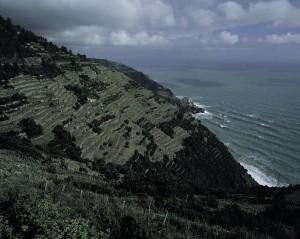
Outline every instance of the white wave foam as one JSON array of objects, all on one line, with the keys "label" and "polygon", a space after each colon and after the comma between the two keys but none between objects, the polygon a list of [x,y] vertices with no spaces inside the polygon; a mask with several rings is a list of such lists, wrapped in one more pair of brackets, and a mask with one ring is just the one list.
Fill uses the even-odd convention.
[{"label": "white wave foam", "polygon": [[246,163],[240,162],[240,163],[243,167],[247,169],[248,173],[253,177],[255,181],[261,185],[266,186],[272,187],[277,186],[288,186],[284,184],[278,182],[278,180],[274,178],[267,175],[259,169],[256,167],[252,165]]},{"label": "white wave foam", "polygon": [[247,114],[245,115],[251,118],[257,118],[257,115],[255,114]]},{"label": "white wave foam", "polygon": [[182,99],[186,96],[175,96],[179,99]]},{"label": "white wave foam", "polygon": [[220,124],[219,127],[222,128],[228,128],[228,126],[223,124]]},{"label": "white wave foam", "polygon": [[213,114],[210,112],[206,110],[205,109],[204,113],[200,113],[194,114],[194,118],[195,117],[198,119],[211,119],[213,118]]},{"label": "white wave foam", "polygon": [[205,109],[209,108],[211,106],[201,104],[197,102],[194,102],[193,100],[193,104],[197,107]]},{"label": "white wave foam", "polygon": [[268,124],[263,123],[259,123],[260,126],[267,128],[271,128],[272,127]]},{"label": "white wave foam", "polygon": [[204,111],[205,112],[201,113],[194,114],[194,118],[195,117],[198,119],[205,119],[209,120],[213,118],[213,114],[206,109],[210,107],[211,106],[201,104],[198,102],[194,102],[193,100],[194,105],[197,107],[204,109]]},{"label": "white wave foam", "polygon": [[195,116],[195,117],[199,119],[211,119],[213,118],[213,114],[206,109],[210,107],[211,106],[204,105],[197,102],[193,102],[195,106],[200,108],[204,109],[204,111],[202,114],[201,112],[193,115]]},{"label": "white wave foam", "polygon": [[[176,96],[177,98],[182,99],[188,96]],[[198,99],[201,99],[205,97],[197,96]],[[190,98],[189,96],[188,98]]]},{"label": "white wave foam", "polygon": [[230,147],[231,145],[231,143],[230,142],[226,142],[224,143],[226,147]]},{"label": "white wave foam", "polygon": [[[211,106],[201,104],[198,102],[192,101],[195,106],[199,108],[204,109],[204,112],[202,113],[193,114],[194,117],[198,119],[211,119],[213,118],[213,114],[211,112],[207,111],[207,107],[208,108]],[[182,99],[187,96],[176,96],[177,98]],[[201,96],[200,98],[202,98]]]}]

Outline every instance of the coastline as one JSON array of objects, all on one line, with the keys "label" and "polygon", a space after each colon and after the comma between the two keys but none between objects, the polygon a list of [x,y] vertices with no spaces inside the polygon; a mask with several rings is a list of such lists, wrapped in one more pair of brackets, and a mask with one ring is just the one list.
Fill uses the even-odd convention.
[{"label": "coastline", "polygon": [[[271,187],[284,187],[289,185],[287,184],[281,183],[276,179],[271,176],[266,174],[261,170],[257,167],[248,163],[242,162],[236,159],[241,165],[242,167],[246,169],[248,173],[259,185]],[[203,112],[193,114],[194,117],[200,120],[209,120],[213,118],[213,114],[206,109],[210,107],[194,101],[190,98],[189,98],[195,107],[199,108],[203,110]],[[185,96],[177,96],[177,98],[181,99],[185,98]]]},{"label": "coastline", "polygon": [[274,178],[265,174],[261,170],[254,166],[243,162],[239,162],[248,172],[249,176],[250,174],[254,180],[259,184],[263,186],[274,187],[283,187],[288,186],[287,184],[283,184],[279,182]]}]

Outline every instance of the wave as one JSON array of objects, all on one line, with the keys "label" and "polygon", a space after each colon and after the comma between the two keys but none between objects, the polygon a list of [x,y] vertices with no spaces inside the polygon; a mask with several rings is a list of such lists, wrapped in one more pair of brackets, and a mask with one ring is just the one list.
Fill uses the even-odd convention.
[{"label": "wave", "polygon": [[198,119],[208,119],[208,120],[213,118],[213,114],[205,109],[204,108],[204,112],[202,113],[200,113],[194,114],[194,118],[195,117]]},{"label": "wave", "polygon": [[264,123],[260,122],[259,125],[263,127],[270,128],[270,125],[268,125]]},{"label": "wave", "polygon": [[192,101],[195,106],[201,108],[205,109],[204,110],[208,108],[210,108],[210,106],[202,104],[201,104],[198,102]]},{"label": "wave", "polygon": [[[238,115],[236,112],[229,111],[231,112],[227,112],[227,116],[218,112],[214,112],[214,118],[218,119],[220,124],[224,124],[233,123],[236,129],[241,130],[242,128],[247,130],[251,137],[257,138],[259,134],[261,138],[269,139],[276,142],[282,146],[282,138],[284,137],[289,138],[290,135],[295,135],[296,138],[299,134],[300,130],[298,129],[291,130],[291,126],[277,125],[269,121],[261,119],[255,119],[255,120],[248,118],[243,117],[243,113]],[[288,123],[285,124],[288,125]],[[289,142],[292,143],[294,142]]]},{"label": "wave", "polygon": [[248,173],[253,177],[255,181],[261,185],[266,186],[272,187],[285,186],[289,186],[286,184],[281,183],[276,179],[266,174],[261,170],[254,166],[243,162],[240,162],[240,163],[243,167],[247,169]]},{"label": "wave", "polygon": [[182,99],[186,96],[176,96],[176,98],[181,99]]},{"label": "wave", "polygon": [[223,124],[219,124],[219,127],[222,128],[229,128],[227,125]]},{"label": "wave", "polygon": [[[264,152],[272,155],[276,152],[281,157],[285,159],[289,159],[296,162],[299,162],[299,158],[300,152],[298,148],[297,140],[291,138],[287,135],[283,133],[276,133],[271,130],[267,127],[253,127],[260,124],[256,124],[252,125],[248,124],[243,126],[235,124],[235,119],[232,124],[235,127],[230,127],[230,135],[223,135],[219,129],[220,128],[226,128],[219,125],[229,126],[224,119],[220,119],[220,121],[215,121],[209,120],[204,123],[218,135],[220,133],[222,140],[226,141],[229,139],[226,137],[230,136],[230,142],[234,139],[239,139],[240,145],[244,147],[247,145],[256,150],[262,149]],[[219,113],[214,112],[214,118],[218,119]],[[282,139],[286,139],[283,141]]]},{"label": "wave", "polygon": [[[292,126],[288,124],[289,121],[284,124],[277,118],[269,117],[263,114],[249,110],[247,114],[244,108],[241,112],[229,105],[214,105],[213,107],[199,103],[197,100],[201,101],[198,97],[196,101],[194,98],[193,103],[198,107],[204,109],[203,113],[194,114],[194,118],[205,119],[204,124],[208,126],[215,133],[225,142],[230,151],[234,148],[237,153],[232,152],[238,160],[248,171],[248,172],[259,184],[269,186],[286,186],[287,178],[295,177],[295,174],[287,175],[291,171],[290,167],[297,166],[299,158],[296,141],[290,139],[291,133],[297,133],[299,129],[290,130],[299,124]],[[261,155],[255,160],[242,159],[246,155],[254,151]],[[284,170],[284,176],[278,173]],[[224,131],[229,132],[230,127],[230,135]],[[227,136],[231,136],[229,141]]]},{"label": "wave", "polygon": [[[192,97],[184,96],[177,95],[176,98],[181,99],[186,98],[184,97],[188,97],[190,100],[191,98]],[[205,97],[197,96],[197,99],[201,99]]]},{"label": "wave", "polygon": [[242,114],[243,113],[232,112],[234,111],[229,111],[228,113],[228,117],[238,122],[242,122],[247,124],[249,125],[253,125],[261,127],[266,128],[271,131],[278,133],[278,131],[276,125],[273,124],[274,121],[271,122],[262,118],[257,116],[255,117],[251,114],[249,114],[253,116],[252,118]]},{"label": "wave", "polygon": [[252,118],[258,118],[258,115],[253,113],[251,114],[246,114],[247,117]]},{"label": "wave", "polygon": [[261,155],[266,158],[269,158],[270,156],[270,154],[263,149],[262,149],[258,147],[252,148],[254,147],[248,146],[245,144],[240,143],[239,140],[233,140],[229,143],[231,143],[230,147],[230,151],[231,149],[234,155],[235,153],[235,151],[242,151],[251,152],[255,152]]},{"label": "wave", "polygon": [[240,142],[238,147],[249,148],[249,150],[251,150],[260,151],[260,150],[264,151],[264,152],[272,155],[276,154],[276,155],[281,157],[284,159],[289,159],[289,163],[292,159],[295,162],[299,162],[299,157],[297,156],[300,152],[297,146],[297,142],[291,142],[287,140],[285,142],[289,142],[289,146],[283,143],[284,142],[276,141],[267,136],[263,134],[252,134],[249,132],[242,134],[241,131],[235,129],[237,128],[232,127],[230,131],[231,133],[231,140],[233,143],[236,139]]},{"label": "wave", "polygon": [[[288,115],[286,114],[274,116],[274,110],[272,110],[268,115],[266,110],[259,110],[265,113],[262,115],[255,113],[242,113],[240,109],[238,111],[236,108],[232,108],[231,105],[226,105],[227,113],[230,117],[237,120],[246,122],[252,124],[258,125],[262,127],[265,127],[273,131],[278,131],[279,128],[287,130],[292,130],[294,131],[298,129],[292,126],[296,124],[295,123],[291,123],[295,120],[291,119],[292,115]],[[220,111],[222,112],[223,110],[221,107]]]}]

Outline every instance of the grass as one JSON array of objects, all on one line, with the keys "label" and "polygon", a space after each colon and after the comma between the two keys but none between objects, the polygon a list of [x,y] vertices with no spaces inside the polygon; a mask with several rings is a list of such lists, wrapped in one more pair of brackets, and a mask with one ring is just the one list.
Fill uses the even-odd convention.
[{"label": "grass", "polygon": [[[272,238],[293,238],[292,227],[285,227],[284,221],[278,222],[276,230],[261,225],[257,228],[251,227],[252,223],[256,224],[254,215],[242,210],[246,197],[242,197],[240,206],[234,206],[239,199],[229,198],[224,199],[233,206],[222,208],[217,204],[210,204],[212,199],[203,194],[198,200],[191,203],[192,198],[182,198],[175,195],[171,197],[150,196],[147,192],[139,194],[116,187],[116,182],[109,180],[100,173],[89,169],[82,171],[83,164],[69,159],[65,161],[66,166],[62,167],[59,158],[46,162],[27,157],[26,161],[13,151],[0,150],[0,235],[4,237],[10,233],[15,236],[26,238],[30,235],[42,235],[46,238],[51,238],[55,235],[64,235],[66,239],[79,228],[81,233],[77,238],[118,238],[221,238],[259,238],[263,239]],[[71,231],[66,231],[61,225],[69,225]],[[265,205],[260,217],[268,218],[265,213]],[[250,218],[255,221],[240,226]],[[248,206],[255,206],[251,201],[251,196]],[[219,201],[219,197],[215,195],[215,200]],[[56,230],[52,225],[57,225]],[[52,165],[51,171],[48,166]],[[11,212],[10,208],[15,208]],[[240,218],[236,221],[235,217]]]}]

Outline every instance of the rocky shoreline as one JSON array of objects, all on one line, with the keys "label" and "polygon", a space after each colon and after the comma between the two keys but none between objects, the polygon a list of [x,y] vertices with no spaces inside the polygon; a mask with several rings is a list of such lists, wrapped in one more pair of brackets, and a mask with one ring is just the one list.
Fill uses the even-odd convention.
[{"label": "rocky shoreline", "polygon": [[205,113],[205,109],[197,106],[191,99],[187,97],[183,97],[181,100],[182,105],[187,109],[187,111],[191,113],[192,114],[194,114]]}]

